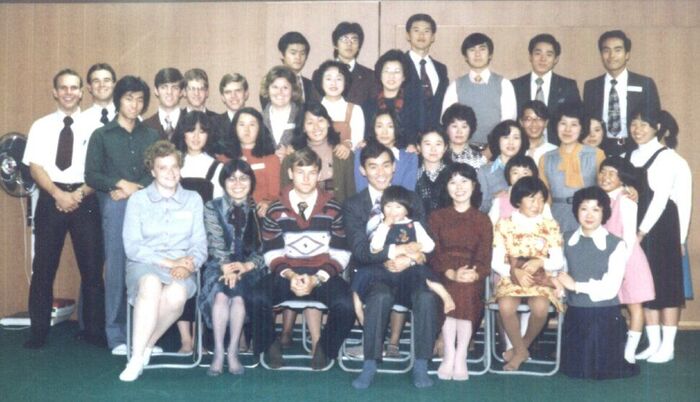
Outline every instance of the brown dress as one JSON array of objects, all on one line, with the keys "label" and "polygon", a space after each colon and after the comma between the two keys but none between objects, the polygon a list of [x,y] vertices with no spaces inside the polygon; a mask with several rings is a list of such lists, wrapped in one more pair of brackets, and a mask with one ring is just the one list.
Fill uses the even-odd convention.
[{"label": "brown dress", "polygon": [[[430,261],[432,269],[438,274],[447,290],[454,300],[456,308],[446,316],[458,319],[468,320],[474,323],[480,322],[484,308],[484,279],[489,277],[492,252],[493,231],[491,222],[486,214],[479,212],[477,208],[470,208],[463,213],[457,212],[452,206],[432,212],[429,219],[429,226],[432,237],[436,244],[435,250]],[[450,280],[445,277],[445,273],[449,268],[454,270],[465,265],[475,265],[480,279],[473,283],[462,283]]]}]

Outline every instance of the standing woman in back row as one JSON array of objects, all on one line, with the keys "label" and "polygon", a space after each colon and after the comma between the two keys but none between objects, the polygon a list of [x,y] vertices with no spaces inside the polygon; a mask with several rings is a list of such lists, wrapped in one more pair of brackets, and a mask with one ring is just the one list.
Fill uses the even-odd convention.
[{"label": "standing woman in back row", "polygon": [[639,226],[637,235],[649,262],[656,292],[656,300],[644,303],[645,311],[646,331],[649,343],[649,347],[635,358],[655,363],[666,363],[674,358],[674,342],[680,315],[680,307],[684,307],[684,299],[679,216],[676,204],[671,198],[673,188],[676,163],[672,151],[660,144],[659,138],[667,137],[674,140],[678,133],[678,127],[674,118],[667,111],[643,110],[633,114],[630,125],[631,137],[639,147],[626,156],[638,170],[639,200],[638,218]]}]

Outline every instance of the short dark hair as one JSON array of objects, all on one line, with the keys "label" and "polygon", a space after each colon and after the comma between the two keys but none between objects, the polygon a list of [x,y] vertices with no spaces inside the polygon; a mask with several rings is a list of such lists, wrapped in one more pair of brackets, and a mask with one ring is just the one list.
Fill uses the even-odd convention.
[{"label": "short dark hair", "polygon": [[245,107],[238,110],[234,116],[231,126],[232,133],[230,133],[231,153],[230,158],[240,158],[242,155],[242,150],[240,141],[237,132],[237,125],[240,118],[243,114],[247,114],[253,116],[257,121],[259,129],[255,144],[251,152],[253,156],[260,158],[265,156],[274,154],[275,148],[274,139],[263,122],[263,116],[259,111],[252,107]]},{"label": "short dark hair", "polygon": [[442,117],[442,124],[445,131],[446,131],[448,126],[456,120],[466,121],[470,129],[469,138],[470,139],[477,128],[477,121],[475,113],[471,107],[458,103],[454,103],[446,109]]},{"label": "short dark hair", "polygon": [[404,76],[404,81],[402,87],[405,85],[408,80],[408,77],[410,65],[404,52],[398,49],[390,49],[379,57],[375,64],[374,69],[375,76],[381,87],[381,78],[382,70],[385,64],[392,61],[397,62],[401,64]]},{"label": "short dark hair", "polygon": [[551,44],[555,53],[555,57],[559,57],[561,53],[561,46],[559,42],[555,38],[553,35],[546,33],[542,33],[533,37],[530,41],[528,46],[528,50],[529,54],[533,53],[534,49],[538,43],[546,43]]},{"label": "short dark hair", "polygon": [[184,75],[184,86],[186,86],[189,81],[197,80],[198,81],[203,81],[205,88],[208,89],[209,85],[208,75],[207,75],[206,71],[200,68],[192,68],[194,69],[187,70]]},{"label": "short dark hair", "polygon": [[524,118],[524,112],[528,109],[532,110],[536,115],[538,117],[545,120],[550,120],[550,114],[548,108],[542,101],[536,100],[529,100],[524,103],[523,104],[520,112],[519,119]]},{"label": "short dark hair", "polygon": [[461,46],[461,53],[464,57],[468,49],[485,43],[489,51],[489,55],[493,55],[494,51],[494,44],[491,38],[486,35],[482,33],[473,33],[465,37]]},{"label": "short dark hair", "polygon": [[116,75],[115,71],[112,67],[112,66],[106,63],[96,63],[91,66],[88,70],[87,74],[86,75],[86,82],[89,84],[91,80],[91,75],[96,71],[101,70],[105,70],[109,72],[112,78],[112,80],[116,82]]},{"label": "short dark hair", "polygon": [[522,128],[519,123],[513,120],[504,120],[497,124],[492,130],[487,137],[488,145],[492,155],[491,160],[495,160],[501,153],[500,146],[500,138],[510,135],[511,128],[515,128],[519,130],[521,134],[521,147],[517,154],[524,154],[529,148],[529,139]]},{"label": "short dark hair", "polygon": [[321,159],[318,154],[309,147],[307,147],[294,151],[290,156],[290,169],[297,167],[315,166],[319,171],[322,167],[322,163]]},{"label": "short dark hair", "polygon": [[585,112],[581,104],[577,103],[566,103],[559,108],[557,119],[556,122],[557,124],[561,121],[563,117],[574,118],[578,119],[579,123],[581,126],[581,135],[587,132],[589,125],[589,121]]},{"label": "short dark hair", "polygon": [[223,165],[223,166],[219,175],[218,180],[219,183],[222,188],[225,188],[225,181],[230,177],[237,171],[239,171],[244,174],[250,177],[251,183],[250,195],[254,192],[256,185],[256,178],[253,170],[249,164],[245,161],[241,159],[235,158]]},{"label": "short dark hair", "polygon": [[604,43],[606,40],[614,38],[622,40],[624,44],[625,52],[630,52],[631,50],[632,44],[631,40],[627,36],[622,30],[610,30],[612,31],[607,31],[602,34],[601,35],[598,40],[598,46],[599,52],[602,52]]},{"label": "short dark hair", "polygon": [[630,126],[633,120],[639,119],[649,124],[653,129],[657,130],[656,137],[660,140],[663,138],[666,144],[671,148],[676,148],[678,141],[677,137],[679,132],[679,128],[676,120],[667,110],[658,110],[650,108],[643,108],[632,112],[632,118],[628,120],[628,126]]},{"label": "short dark hair", "polygon": [[432,32],[436,34],[437,26],[435,21],[429,14],[419,13],[413,15],[409,17],[406,23],[405,28],[406,32],[410,32],[411,26],[412,28],[413,23],[421,21],[429,23],[431,27]]},{"label": "short dark hair", "polygon": [[579,142],[583,143],[584,140],[590,135],[592,128],[591,122],[595,120],[600,123],[603,133],[602,139],[605,140],[607,137],[607,129],[606,124],[601,117],[597,116],[587,116],[587,130],[579,136]]},{"label": "short dark hair", "polygon": [[335,60],[327,60],[321,64],[317,70],[313,74],[312,79],[314,86],[322,97],[326,95],[323,89],[323,76],[325,72],[331,68],[337,68],[339,72],[343,75],[345,81],[342,96],[346,96],[350,88],[352,81],[351,72],[346,64]]},{"label": "short dark hair", "polygon": [[536,163],[531,157],[524,154],[519,154],[509,159],[509,160],[506,164],[504,171],[504,175],[507,183],[512,186],[515,183],[511,183],[510,178],[510,172],[512,168],[519,167],[528,168],[532,172],[532,176],[539,177],[539,171]]},{"label": "short dark hair", "polygon": [[444,187],[441,192],[441,206],[446,207],[452,205],[452,200],[447,189],[450,180],[456,176],[461,176],[472,181],[473,187],[472,193],[470,199],[470,206],[475,209],[480,207],[482,202],[483,194],[480,188],[480,184],[478,179],[476,170],[470,165],[463,163],[450,163],[445,169],[445,174]]},{"label": "short dark hair", "polygon": [[294,149],[302,149],[308,146],[308,138],[304,130],[305,113],[309,113],[317,117],[324,118],[328,123],[328,128],[327,141],[332,147],[340,143],[340,135],[333,126],[333,121],[324,106],[317,102],[311,102],[306,106],[302,112],[301,124],[298,126],[292,139],[292,145]]},{"label": "short dark hair", "polygon": [[605,167],[609,167],[613,168],[617,171],[618,177],[624,185],[633,186],[637,184],[635,169],[631,162],[619,156],[610,156],[601,162],[600,171]]},{"label": "short dark hair", "polygon": [[602,209],[603,211],[603,215],[601,225],[606,223],[609,219],[611,215],[611,203],[610,198],[606,192],[597,186],[592,186],[580,189],[574,193],[573,197],[572,210],[576,221],[580,223],[578,215],[578,211],[582,203],[587,200],[595,200]]},{"label": "short dark hair", "polygon": [[183,76],[179,69],[172,67],[167,67],[159,70],[155,76],[154,83],[155,89],[162,85],[172,83],[177,83],[182,90],[185,84]]},{"label": "short dark hair", "polygon": [[382,211],[387,203],[391,202],[395,202],[401,204],[407,211],[407,217],[412,218],[413,213],[413,209],[411,205],[411,191],[399,185],[391,185],[383,191],[380,203]]},{"label": "short dark hair", "polygon": [[[343,21],[336,26],[332,33],[332,42],[334,47],[336,47],[340,38],[346,35],[354,33],[358,36],[359,43],[359,47],[361,50],[364,40],[364,33],[362,28],[360,24],[352,22]],[[335,53],[334,56],[338,56]]]},{"label": "short dark hair", "polygon": [[305,48],[307,55],[307,57],[310,52],[310,45],[307,39],[299,32],[295,31],[291,31],[286,33],[281,36],[278,42],[278,49],[283,56],[289,45],[296,44],[302,44]]},{"label": "short dark hair", "polygon": [[519,179],[512,187],[510,197],[510,202],[515,208],[519,208],[523,198],[536,195],[537,193],[541,193],[544,199],[547,200],[549,192],[545,183],[537,176],[527,176]]},{"label": "short dark hair", "polygon": [[177,125],[175,133],[173,134],[172,141],[181,152],[185,155],[187,154],[187,145],[185,139],[185,133],[191,132],[196,129],[197,124],[199,124],[201,130],[207,134],[207,139],[203,149],[203,151],[211,155],[214,147],[218,140],[218,135],[214,122],[204,112],[192,110],[194,111],[187,112],[182,118],[181,122]]},{"label": "short dark hair", "polygon": [[384,145],[380,143],[376,140],[369,140],[366,146],[361,149],[360,154],[360,166],[364,167],[367,160],[377,158],[384,153],[388,155],[392,163],[395,162],[395,157],[393,153],[389,148]]},{"label": "short dark hair", "polygon": [[64,75],[71,75],[76,76],[79,80],[79,85],[81,89],[83,86],[83,81],[81,76],[74,70],[69,68],[65,68],[56,73],[53,78],[53,87],[54,89],[58,89],[58,80]]},{"label": "short dark hair", "polygon": [[219,86],[219,92],[223,95],[224,90],[227,85],[234,82],[241,83],[242,86],[245,92],[249,90],[249,85],[247,80],[242,74],[236,73],[231,74],[227,73],[221,78]]},{"label": "short dark hair", "polygon": [[121,98],[128,92],[142,92],[143,94],[144,105],[139,114],[143,113],[148,107],[150,100],[150,90],[148,84],[139,77],[127,75],[118,80],[115,86],[113,96],[113,101],[117,112],[119,111]]}]

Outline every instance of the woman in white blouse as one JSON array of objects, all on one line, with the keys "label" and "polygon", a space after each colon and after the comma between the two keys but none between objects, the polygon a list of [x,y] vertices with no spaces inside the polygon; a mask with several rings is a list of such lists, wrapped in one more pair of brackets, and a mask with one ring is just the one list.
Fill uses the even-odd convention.
[{"label": "woman in white blouse", "polygon": [[299,119],[303,117],[301,110],[302,92],[295,73],[289,68],[285,66],[274,66],[265,76],[261,84],[260,95],[263,103],[268,102],[263,111],[263,120],[266,127],[275,140],[276,153],[281,160],[289,153],[293,151],[290,146],[295,130],[300,123]]}]

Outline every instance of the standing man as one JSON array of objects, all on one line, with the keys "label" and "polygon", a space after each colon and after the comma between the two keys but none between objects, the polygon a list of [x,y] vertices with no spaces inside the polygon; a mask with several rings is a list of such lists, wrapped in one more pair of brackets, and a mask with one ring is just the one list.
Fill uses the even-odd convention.
[{"label": "standing man", "polygon": [[[363,336],[364,340],[364,362],[362,372],[353,382],[353,387],[360,389],[369,388],[377,371],[377,364],[382,358],[386,328],[392,307],[396,302],[413,310],[415,341],[415,361],[413,369],[413,382],[416,387],[423,388],[432,386],[433,382],[427,374],[427,364],[433,353],[433,347],[438,330],[438,299],[416,275],[417,271],[408,269],[414,265],[425,261],[425,256],[419,252],[409,257],[402,246],[388,247],[378,253],[373,253],[370,248],[370,241],[366,230],[369,219],[380,212],[380,201],[384,190],[391,185],[392,177],[395,171],[395,157],[390,149],[376,142],[371,142],[362,149],[360,159],[360,171],[368,180],[368,188],[346,200],[343,210],[347,238],[355,266],[359,269],[371,269],[377,272],[377,279],[372,283],[365,299]],[[425,217],[422,203],[415,193],[411,193],[412,217],[423,224]]]},{"label": "standing man", "polygon": [[420,87],[414,93],[419,95],[419,132],[437,129],[440,125],[441,109],[449,80],[446,66],[429,56],[430,49],[435,40],[437,25],[433,18],[426,14],[414,14],[406,21],[406,37],[411,49],[407,52],[411,67],[407,73],[408,84]]},{"label": "standing man", "polygon": [[65,69],[58,72],[53,79],[53,94],[59,110],[37,120],[30,129],[22,163],[29,166],[31,174],[40,189],[35,214],[35,255],[33,260],[29,299],[29,311],[31,322],[30,338],[25,342],[24,347],[34,349],[43,347],[49,332],[53,299],[53,285],[66,235],[70,233],[74,251],[81,277],[81,286],[85,331],[81,339],[95,345],[104,346],[104,287],[102,279],[102,267],[104,260],[98,203],[92,188],[84,183],[85,156],[91,132],[73,130],[74,118],[80,112],[79,103],[82,97],[82,79],[74,70]]},{"label": "standing man", "polygon": [[601,146],[607,155],[617,155],[630,150],[634,146],[634,142],[629,139],[628,124],[633,113],[640,110],[660,110],[660,101],[656,85],[653,79],[627,70],[627,64],[631,55],[631,41],[622,30],[614,30],[603,33],[598,40],[598,47],[606,74],[585,82],[584,89],[584,106],[588,114],[602,119],[606,123],[607,134]]},{"label": "standing man", "polygon": [[[302,96],[301,103],[306,104],[313,101],[320,102],[320,95],[316,92],[310,79],[302,76],[302,72],[310,52],[310,44],[303,34],[295,31],[290,31],[281,36],[278,42],[278,49],[281,54],[281,61],[283,65],[289,68],[295,73],[298,84],[302,91]],[[263,110],[267,105],[268,100],[264,100],[261,95],[260,99],[261,107]]]},{"label": "standing man", "polygon": [[159,133],[160,139],[171,140],[173,135],[184,116],[179,106],[184,83],[182,73],[176,68],[168,67],[159,70],[154,79],[154,93],[159,102],[158,111],[143,122],[146,126],[155,130]]},{"label": "standing man", "polygon": [[468,74],[461,76],[451,83],[447,89],[443,102],[442,113],[452,104],[459,103],[469,106],[474,110],[477,120],[477,130],[473,133],[470,142],[482,149],[487,143],[487,136],[499,122],[510,119],[515,120],[517,115],[517,107],[514,89],[510,81],[497,74],[490,71],[489,67],[493,57],[494,47],[493,40],[483,33],[472,33],[465,38],[461,47],[461,52],[470,68]]},{"label": "standing man", "polygon": [[183,110],[183,112],[198,111],[206,113],[211,118],[217,117],[217,113],[206,109],[206,103],[209,93],[208,91],[209,87],[208,74],[202,69],[196,67],[185,72],[184,76],[184,80],[186,107]]},{"label": "standing man", "polygon": [[532,71],[512,81],[516,96],[518,113],[522,115],[523,107],[527,101],[538,100],[547,106],[549,116],[553,117],[550,121],[545,133],[550,144],[560,145],[556,127],[559,108],[563,105],[569,103],[580,104],[581,100],[578,88],[575,80],[553,73],[553,69],[558,62],[561,52],[561,45],[552,35],[544,33],[534,36],[528,44],[529,58],[532,67]]},{"label": "standing man", "polygon": [[125,76],[117,82],[114,91],[114,102],[116,106],[117,117],[106,125],[96,130],[90,139],[87,152],[85,172],[85,182],[96,190],[102,217],[102,228],[104,240],[105,262],[105,306],[107,343],[113,354],[126,355],[126,325],[125,265],[126,259],[122,237],[124,215],[128,198],[135,192],[151,183],[152,177],[144,163],[144,153],[147,147],[159,139],[158,133],[141,122],[138,117],[148,107],[150,92],[148,85],[138,77]]},{"label": "standing man", "polygon": [[332,41],[334,49],[334,57],[336,60],[346,64],[351,72],[351,80],[350,87],[345,97],[348,102],[358,105],[363,105],[367,99],[375,97],[377,92],[377,83],[374,75],[374,71],[358,63],[357,58],[364,42],[364,33],[362,27],[357,23],[344,21],[337,25],[332,34]]},{"label": "standing man", "polygon": [[219,85],[219,89],[222,101],[226,108],[225,112],[217,116],[217,124],[220,130],[221,138],[226,140],[229,136],[233,135],[231,125],[236,112],[245,106],[249,96],[249,85],[247,79],[242,75],[237,72],[232,74],[225,74],[222,78]]}]

